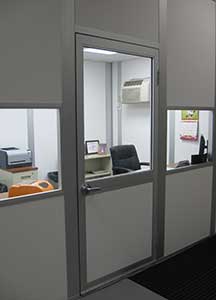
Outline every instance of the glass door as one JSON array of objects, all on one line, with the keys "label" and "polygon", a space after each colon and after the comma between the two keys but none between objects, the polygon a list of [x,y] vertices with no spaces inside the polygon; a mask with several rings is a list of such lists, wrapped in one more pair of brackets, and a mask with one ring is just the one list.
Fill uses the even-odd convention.
[{"label": "glass door", "polygon": [[[156,162],[156,157],[154,153],[156,130],[154,123],[156,112],[157,86],[158,52],[155,50],[133,45],[81,35],[77,35],[77,58],[76,62],[77,76],[77,127],[79,160],[78,164],[80,217],[80,249],[81,281],[82,291],[86,290],[131,270],[144,262],[152,259],[153,230],[152,226],[153,212],[153,185]],[[144,228],[136,229],[136,221]],[[138,242],[134,238],[134,232],[137,232]],[[116,226],[113,232],[113,221]],[[130,248],[125,250],[126,245]],[[132,222],[128,221],[132,217]],[[123,237],[124,242],[120,242]]]}]

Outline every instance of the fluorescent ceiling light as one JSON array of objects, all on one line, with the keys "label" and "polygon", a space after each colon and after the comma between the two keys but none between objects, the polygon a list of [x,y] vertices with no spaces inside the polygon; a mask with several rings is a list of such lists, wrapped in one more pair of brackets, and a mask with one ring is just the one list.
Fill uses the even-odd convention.
[{"label": "fluorescent ceiling light", "polygon": [[112,55],[117,54],[116,52],[105,50],[100,49],[88,48],[84,48],[84,52],[94,53],[97,54]]}]

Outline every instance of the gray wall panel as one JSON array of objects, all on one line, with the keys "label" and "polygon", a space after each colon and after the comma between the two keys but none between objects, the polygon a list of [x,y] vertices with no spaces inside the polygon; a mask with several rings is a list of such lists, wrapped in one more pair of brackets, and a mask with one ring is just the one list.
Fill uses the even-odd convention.
[{"label": "gray wall panel", "polygon": [[66,300],[67,296],[65,237],[64,202],[63,196],[54,198],[46,199],[40,201],[5,207],[1,207],[0,214],[0,243],[1,247],[0,254],[0,299],[9,300]]},{"label": "gray wall panel", "polygon": [[0,55],[0,102],[51,102],[60,102],[62,99],[61,82],[61,38],[62,14],[62,1],[58,0],[9,0],[11,1],[4,0],[0,2],[0,34],[1,38]]},{"label": "gray wall panel", "polygon": [[166,199],[165,222],[165,254],[167,255],[184,248],[199,240],[208,236],[210,231],[211,208],[212,194],[212,185],[213,167],[206,167],[200,169],[183,172],[166,176]]},{"label": "gray wall panel", "polygon": [[153,199],[153,184],[150,183],[141,185],[89,196],[86,199],[86,225],[87,247],[87,272],[88,282],[92,281],[145,259],[152,255],[152,221]]},{"label": "gray wall panel", "polygon": [[159,38],[158,30],[159,22],[159,4],[158,0],[126,0],[108,0],[76,0],[76,24],[80,26],[88,27],[108,32],[134,37],[151,42],[158,42]]},{"label": "gray wall panel", "polygon": [[167,78],[167,102],[168,106],[201,106],[214,107],[215,61],[215,3],[211,0],[168,0],[168,37]]}]

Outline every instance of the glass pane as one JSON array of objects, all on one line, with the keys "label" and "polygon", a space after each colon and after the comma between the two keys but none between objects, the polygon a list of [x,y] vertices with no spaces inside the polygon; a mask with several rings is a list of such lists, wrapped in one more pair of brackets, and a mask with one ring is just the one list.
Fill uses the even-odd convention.
[{"label": "glass pane", "polygon": [[61,188],[61,176],[59,176],[60,168],[60,148],[59,125],[59,111],[56,109],[0,109],[0,125],[2,129],[0,140],[0,199],[2,199],[20,196],[24,196],[37,193],[48,192]]},{"label": "glass pane", "polygon": [[84,76],[84,139],[86,153],[85,154],[85,175],[86,179],[92,179],[101,177],[119,175],[150,170],[152,153],[151,152],[151,129],[152,85],[152,59],[148,57],[142,57],[129,55],[101,49],[87,48],[83,48],[84,68],[83,72]]},{"label": "glass pane", "polygon": [[211,127],[212,117],[212,111],[186,110],[169,110],[167,117],[167,169],[171,169],[179,167],[185,167],[192,164],[197,164],[206,162],[210,160],[212,133]]}]

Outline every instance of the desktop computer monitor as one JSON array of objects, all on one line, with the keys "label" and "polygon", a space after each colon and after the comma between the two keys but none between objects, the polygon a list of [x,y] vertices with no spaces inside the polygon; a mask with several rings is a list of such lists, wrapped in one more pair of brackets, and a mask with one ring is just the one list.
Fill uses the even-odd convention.
[{"label": "desktop computer monitor", "polygon": [[[191,164],[195,164],[207,162],[208,150],[208,142],[207,140],[207,144],[203,135],[202,134],[200,138],[199,149],[199,154],[197,155],[192,155],[191,158]],[[204,150],[207,149],[206,151]]]},{"label": "desktop computer monitor", "polygon": [[207,145],[205,139],[203,135],[202,134],[200,138],[199,149],[199,154],[200,156],[204,156],[206,153],[205,154],[205,149],[209,150],[208,149],[208,143]]}]

